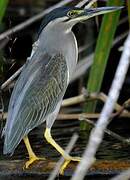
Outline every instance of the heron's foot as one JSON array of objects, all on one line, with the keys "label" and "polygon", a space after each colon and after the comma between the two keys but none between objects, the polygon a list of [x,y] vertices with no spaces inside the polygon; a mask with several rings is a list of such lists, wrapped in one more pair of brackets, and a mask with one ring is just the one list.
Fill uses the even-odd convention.
[{"label": "heron's foot", "polygon": [[80,162],[81,158],[79,157],[73,157],[69,156],[69,158],[65,159],[65,160],[60,169],[60,174],[63,175],[66,168],[71,161]]},{"label": "heron's foot", "polygon": [[46,159],[44,158],[40,158],[36,156],[33,156],[29,158],[29,159],[25,164],[23,168],[24,169],[28,169],[30,166],[31,165],[37,161],[44,160]]}]

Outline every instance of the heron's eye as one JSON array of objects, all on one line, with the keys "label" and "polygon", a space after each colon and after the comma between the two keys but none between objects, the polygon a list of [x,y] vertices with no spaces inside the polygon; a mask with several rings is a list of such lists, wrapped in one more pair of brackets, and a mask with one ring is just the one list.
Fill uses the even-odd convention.
[{"label": "heron's eye", "polygon": [[70,10],[67,14],[68,17],[73,18],[77,16],[77,12],[73,10],[71,12]]}]

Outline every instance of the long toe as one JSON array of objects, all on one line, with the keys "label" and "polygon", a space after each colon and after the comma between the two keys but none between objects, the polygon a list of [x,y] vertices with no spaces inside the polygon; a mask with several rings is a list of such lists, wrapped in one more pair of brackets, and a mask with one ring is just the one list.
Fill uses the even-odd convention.
[{"label": "long toe", "polygon": [[35,163],[36,161],[45,160],[45,158],[40,158],[36,156],[30,158],[29,159],[25,164],[23,168],[24,169],[28,169],[30,166],[31,165]]},{"label": "long toe", "polygon": [[70,162],[73,161],[78,162],[82,159],[79,157],[71,157],[70,155],[70,158],[65,160],[60,169],[60,174],[63,175],[65,170]]}]

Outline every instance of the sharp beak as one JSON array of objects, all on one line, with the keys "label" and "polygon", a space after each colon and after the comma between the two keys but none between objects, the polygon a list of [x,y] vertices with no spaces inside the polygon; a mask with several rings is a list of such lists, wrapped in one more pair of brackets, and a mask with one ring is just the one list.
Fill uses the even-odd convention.
[{"label": "sharp beak", "polygon": [[87,8],[82,11],[76,18],[73,18],[68,21],[68,25],[69,23],[72,28],[76,23],[84,21],[95,16],[103,14],[112,12],[118,10],[120,10],[124,7],[101,7],[97,8]]},{"label": "sharp beak", "polygon": [[86,19],[99,15],[111,12],[118,10],[120,10],[124,7],[101,7],[97,8],[93,8],[85,9],[84,14],[85,17],[86,15]]}]

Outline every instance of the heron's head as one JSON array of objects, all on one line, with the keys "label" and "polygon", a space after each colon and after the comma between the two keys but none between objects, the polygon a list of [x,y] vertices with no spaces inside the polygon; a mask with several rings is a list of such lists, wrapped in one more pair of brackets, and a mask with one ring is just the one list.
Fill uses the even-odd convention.
[{"label": "heron's head", "polygon": [[76,24],[79,22],[85,21],[86,20],[92,17],[103,14],[111,12],[117,10],[119,10],[123,7],[107,7],[91,8],[87,9],[74,7],[62,7],[55,9],[49,13],[45,15],[44,19],[43,20],[40,29],[40,33],[46,26],[47,28],[49,24],[50,25],[52,26],[50,27],[57,26],[62,23],[63,27],[70,29]]}]

